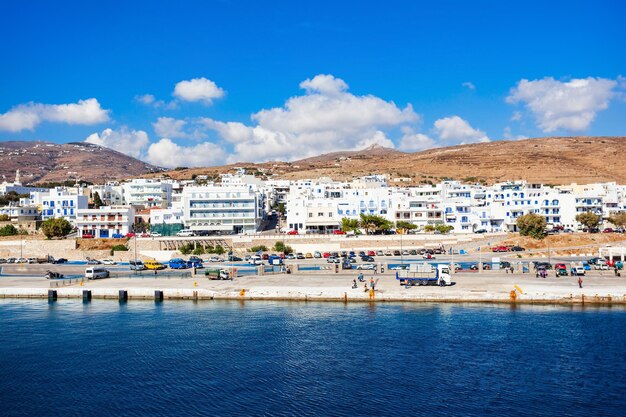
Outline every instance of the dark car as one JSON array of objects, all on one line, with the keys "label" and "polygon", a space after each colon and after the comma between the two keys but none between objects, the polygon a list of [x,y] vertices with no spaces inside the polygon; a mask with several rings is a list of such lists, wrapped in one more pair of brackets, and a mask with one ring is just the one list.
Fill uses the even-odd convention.
[{"label": "dark car", "polygon": [[550,263],[546,262],[535,262],[534,265],[536,270],[542,269],[546,269],[547,270],[552,269],[552,265]]},{"label": "dark car", "polygon": [[369,256],[362,256],[361,259],[361,261],[366,262],[373,262],[375,261],[373,257]]},{"label": "dark car", "polygon": [[510,251],[517,252],[521,251],[525,251],[525,248],[524,248],[520,246],[512,246],[510,249]]},{"label": "dark car", "polygon": [[233,262],[237,262],[242,261],[242,258],[241,258],[237,256],[231,255],[228,257],[228,261]]},{"label": "dark car", "polygon": [[401,256],[401,252],[398,250],[394,250],[393,253],[394,256]]},{"label": "dark car", "polygon": [[56,264],[61,264],[66,263],[69,261],[65,258],[61,258],[54,260],[53,263]]}]

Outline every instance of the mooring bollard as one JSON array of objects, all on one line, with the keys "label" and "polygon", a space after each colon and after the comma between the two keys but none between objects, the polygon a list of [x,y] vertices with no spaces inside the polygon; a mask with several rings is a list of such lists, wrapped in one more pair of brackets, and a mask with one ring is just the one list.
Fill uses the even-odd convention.
[{"label": "mooring bollard", "polygon": [[92,298],[92,294],[91,290],[83,290],[82,292],[82,296],[83,302],[90,302]]},{"label": "mooring bollard", "polygon": [[56,301],[57,299],[57,291],[55,290],[48,290],[48,300],[51,301]]},{"label": "mooring bollard", "polygon": [[164,298],[164,292],[161,290],[155,290],[154,297],[155,301],[160,302],[162,302]]},{"label": "mooring bollard", "polygon": [[126,290],[119,290],[119,301],[122,302],[126,302],[128,299],[128,291]]}]

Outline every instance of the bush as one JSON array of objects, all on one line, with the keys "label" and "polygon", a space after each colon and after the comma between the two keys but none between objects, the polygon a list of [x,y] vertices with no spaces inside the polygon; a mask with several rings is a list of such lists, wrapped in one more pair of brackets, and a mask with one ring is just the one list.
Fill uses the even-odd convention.
[{"label": "bush", "polygon": [[251,252],[259,252],[257,251],[267,252],[268,250],[268,248],[264,245],[260,245],[252,247],[248,250]]},{"label": "bush", "polygon": [[2,214],[1,216],[0,214],[0,221],[10,221],[10,216],[6,214]]},{"label": "bush", "polygon": [[192,254],[197,256],[205,254],[205,251],[203,247],[201,246],[197,246],[192,252]]},{"label": "bush", "polygon": [[277,252],[282,252],[286,254],[294,253],[293,252],[293,250],[290,246],[286,245],[281,241],[277,241],[274,246],[273,249]]},{"label": "bush", "polygon": [[594,229],[599,225],[601,221],[601,217],[589,211],[589,212],[579,214],[575,217],[576,221],[580,223],[587,228],[590,233]]},{"label": "bush", "polygon": [[0,236],[13,236],[18,234],[18,231],[14,226],[9,224],[0,228]]},{"label": "bush", "polygon": [[216,246],[213,250],[213,254],[214,253],[218,255],[221,255],[225,253],[225,249],[224,248],[220,246]]},{"label": "bush", "polygon": [[184,255],[187,255],[191,253],[194,249],[193,244],[183,244],[179,249],[180,253]]},{"label": "bush", "polygon": [[128,251],[129,249],[124,245],[116,245],[112,247],[110,251],[110,255],[113,256],[115,251]]}]

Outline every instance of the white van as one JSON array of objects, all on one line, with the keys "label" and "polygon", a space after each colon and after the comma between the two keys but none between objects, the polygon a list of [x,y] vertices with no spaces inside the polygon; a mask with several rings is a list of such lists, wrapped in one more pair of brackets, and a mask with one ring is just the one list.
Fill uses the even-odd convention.
[{"label": "white van", "polygon": [[261,256],[257,255],[252,255],[254,256],[251,256],[248,262],[249,264],[254,265],[261,265],[263,264],[263,260]]},{"label": "white van", "polygon": [[130,260],[129,262],[129,266],[131,270],[139,271],[147,269],[146,268],[144,264],[141,260]]},{"label": "white van", "polygon": [[90,279],[95,279],[108,278],[110,275],[109,271],[103,268],[87,268],[85,271],[85,278]]},{"label": "white van", "polygon": [[179,237],[191,237],[195,236],[195,232],[189,229],[183,229],[176,233],[176,235]]}]

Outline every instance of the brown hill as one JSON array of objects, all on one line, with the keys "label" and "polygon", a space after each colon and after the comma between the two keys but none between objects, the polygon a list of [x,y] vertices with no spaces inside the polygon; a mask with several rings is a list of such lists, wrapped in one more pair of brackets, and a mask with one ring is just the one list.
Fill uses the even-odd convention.
[{"label": "brown hill", "polygon": [[245,168],[252,173],[266,177],[293,179],[314,178],[325,176],[338,180],[345,180],[369,174],[387,174],[391,180],[400,177],[412,179],[405,185],[440,181],[446,178],[475,182],[495,183],[499,181],[523,179],[527,181],[548,184],[586,183],[610,181],[626,184],[626,137],[550,137],[515,141],[498,141],[433,149],[414,153],[404,153],[392,149],[376,146],[359,151],[331,153],[292,162],[241,163],[217,167],[187,169],[167,172],[171,177],[179,179],[190,178],[193,174],[214,177],[219,173],[233,172],[237,168]]},{"label": "brown hill", "polygon": [[78,178],[82,180],[93,182],[100,182],[137,176],[152,172],[161,171],[161,169],[110,149],[82,142],[62,144],[58,144],[36,141],[15,141],[11,142],[0,142],[0,182],[4,179],[9,182],[13,182],[16,169],[20,169],[22,183],[29,184],[61,181]]}]

